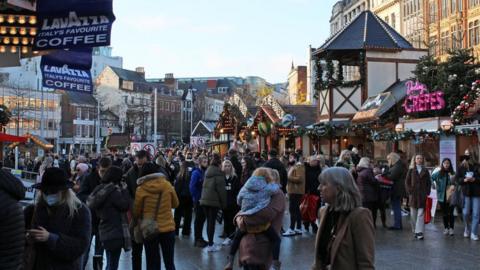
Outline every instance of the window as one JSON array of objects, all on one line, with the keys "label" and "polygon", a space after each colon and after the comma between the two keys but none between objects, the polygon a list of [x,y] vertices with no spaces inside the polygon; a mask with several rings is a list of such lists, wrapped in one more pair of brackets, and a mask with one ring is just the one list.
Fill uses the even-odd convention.
[{"label": "window", "polygon": [[442,0],[441,3],[441,18],[443,19],[447,17],[448,15],[448,0]]},{"label": "window", "polygon": [[461,25],[453,25],[451,28],[451,48],[454,49],[462,48],[463,46],[462,30]]},{"label": "window", "polygon": [[227,93],[228,89],[228,87],[218,87],[217,91],[219,92],[217,93]]},{"label": "window", "polygon": [[432,23],[436,22],[437,18],[437,8],[436,1],[431,1],[429,4],[430,19],[430,23]]},{"label": "window", "polygon": [[449,48],[449,43],[450,45],[449,38],[449,32],[447,31],[441,33],[440,51],[440,55],[446,54],[448,52]]},{"label": "window", "polygon": [[131,96],[130,99],[130,104],[133,105],[134,104],[134,100],[135,100],[133,96]]},{"label": "window", "polygon": [[478,5],[479,5],[480,1],[480,0],[469,0],[469,7],[474,7]]},{"label": "window", "polygon": [[82,127],[81,125],[76,125],[76,137],[81,137]]},{"label": "window", "polygon": [[480,38],[479,34],[480,34],[479,32],[480,28],[479,30],[480,25],[479,20],[475,20],[474,25],[474,45],[476,45],[480,44]]},{"label": "window", "polygon": [[391,25],[394,29],[396,26],[396,20],[395,15],[393,12],[391,15]]},{"label": "window", "polygon": [[76,117],[77,119],[81,119],[82,115],[81,116],[82,111],[81,107],[77,107],[76,110]]},{"label": "window", "polygon": [[170,103],[169,102],[165,102],[165,111],[170,111]]},{"label": "window", "polygon": [[158,104],[158,110],[162,111],[164,108],[164,102],[163,101],[159,101]]},{"label": "window", "polygon": [[479,28],[479,20],[475,20],[477,21],[471,22],[469,24],[469,47],[472,47],[477,45],[480,43]]},{"label": "window", "polygon": [[389,17],[387,17],[389,16],[385,17],[385,21],[388,25],[389,23]]}]

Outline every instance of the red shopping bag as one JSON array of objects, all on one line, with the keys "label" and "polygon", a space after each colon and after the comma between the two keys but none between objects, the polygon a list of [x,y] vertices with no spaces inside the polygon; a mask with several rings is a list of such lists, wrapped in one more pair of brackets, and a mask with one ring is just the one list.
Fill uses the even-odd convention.
[{"label": "red shopping bag", "polygon": [[302,218],[303,221],[310,222],[315,222],[317,218],[317,206],[319,201],[319,197],[315,195],[310,194],[306,194],[305,196],[304,194],[302,201],[300,205],[300,209]]},{"label": "red shopping bag", "polygon": [[426,202],[424,216],[424,222],[425,224],[429,224],[431,222],[432,218],[431,212],[432,208],[432,205],[433,201],[431,197],[427,197]]}]

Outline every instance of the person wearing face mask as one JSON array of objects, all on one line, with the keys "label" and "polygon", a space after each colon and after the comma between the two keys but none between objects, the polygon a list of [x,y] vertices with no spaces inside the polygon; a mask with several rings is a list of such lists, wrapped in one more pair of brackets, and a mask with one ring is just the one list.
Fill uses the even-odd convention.
[{"label": "person wearing face mask", "polygon": [[409,197],[410,204],[411,222],[412,230],[417,240],[424,240],[424,229],[425,225],[424,218],[424,214],[427,196],[430,194],[431,188],[431,177],[429,171],[424,166],[424,157],[421,155],[414,155],[412,158],[411,163],[407,172],[405,183],[406,190]]},{"label": "person wearing face mask", "polygon": [[302,234],[301,225],[302,227],[302,222],[300,209],[300,205],[302,197],[305,193],[305,186],[306,182],[305,177],[305,166],[301,157],[294,153],[289,155],[289,162],[290,168],[288,174],[287,191],[289,200],[290,228],[286,232],[281,235],[286,236],[291,236],[298,235]]},{"label": "person wearing face mask", "polygon": [[122,247],[126,251],[130,250],[131,246],[131,237],[128,229],[127,212],[130,208],[131,200],[125,183],[121,182],[123,173],[121,168],[112,165],[103,175],[100,186],[99,184],[88,198],[87,205],[96,212],[100,220],[99,229],[99,238],[106,251],[107,259],[107,265],[106,270],[114,270],[118,269],[119,261]]},{"label": "person wearing face mask", "polygon": [[469,238],[474,241],[479,241],[478,228],[480,216],[480,166],[477,162],[478,158],[475,151],[472,149],[465,150],[465,154],[461,159],[462,161],[458,169],[455,177],[458,184],[461,185],[464,197],[463,218],[465,224],[464,237]]},{"label": "person wearing face mask", "polygon": [[199,156],[199,162],[200,166],[194,169],[192,173],[190,182],[189,187],[192,198],[193,203],[195,212],[194,231],[195,242],[193,246],[203,248],[209,245],[203,237],[203,229],[206,218],[205,212],[199,202],[202,194],[202,190],[203,184],[205,177],[205,173],[208,167],[208,158],[205,156]]},{"label": "person wearing face mask", "polygon": [[79,200],[71,189],[74,184],[67,179],[64,171],[58,168],[47,168],[42,177],[42,182],[31,187],[41,190],[40,191],[34,206],[25,208],[25,215],[27,231],[27,241],[35,248],[35,256],[31,257],[32,261],[25,262],[35,270],[48,270],[52,269],[61,270],[80,270],[84,268],[81,259],[89,243],[91,235],[91,218],[89,209]]}]

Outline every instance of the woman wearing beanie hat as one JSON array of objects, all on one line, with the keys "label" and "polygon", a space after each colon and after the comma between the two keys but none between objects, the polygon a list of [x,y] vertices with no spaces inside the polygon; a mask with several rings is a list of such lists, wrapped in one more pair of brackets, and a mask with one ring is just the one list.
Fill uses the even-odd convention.
[{"label": "woman wearing beanie hat", "polygon": [[36,254],[26,263],[31,269],[42,270],[47,269],[68,270],[78,270],[82,269],[81,258],[90,241],[91,229],[91,219],[90,212],[86,206],[76,197],[75,193],[71,190],[73,183],[68,180],[63,170],[58,168],[47,168],[42,177],[42,182],[32,187],[40,190],[34,207],[27,207],[25,210],[27,233],[27,239],[30,245],[33,245]]}]

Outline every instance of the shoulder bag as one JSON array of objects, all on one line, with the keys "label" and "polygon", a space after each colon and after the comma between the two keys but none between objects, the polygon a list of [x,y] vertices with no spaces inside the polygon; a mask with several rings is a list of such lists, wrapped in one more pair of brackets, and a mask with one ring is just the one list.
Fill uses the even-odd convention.
[{"label": "shoulder bag", "polygon": [[146,196],[142,202],[142,210],[141,214],[140,219],[134,228],[134,238],[136,243],[142,243],[151,239],[158,235],[160,233],[158,229],[157,218],[158,213],[161,201],[162,193],[160,193],[157,200],[154,215],[151,217],[144,218],[144,209]]}]

